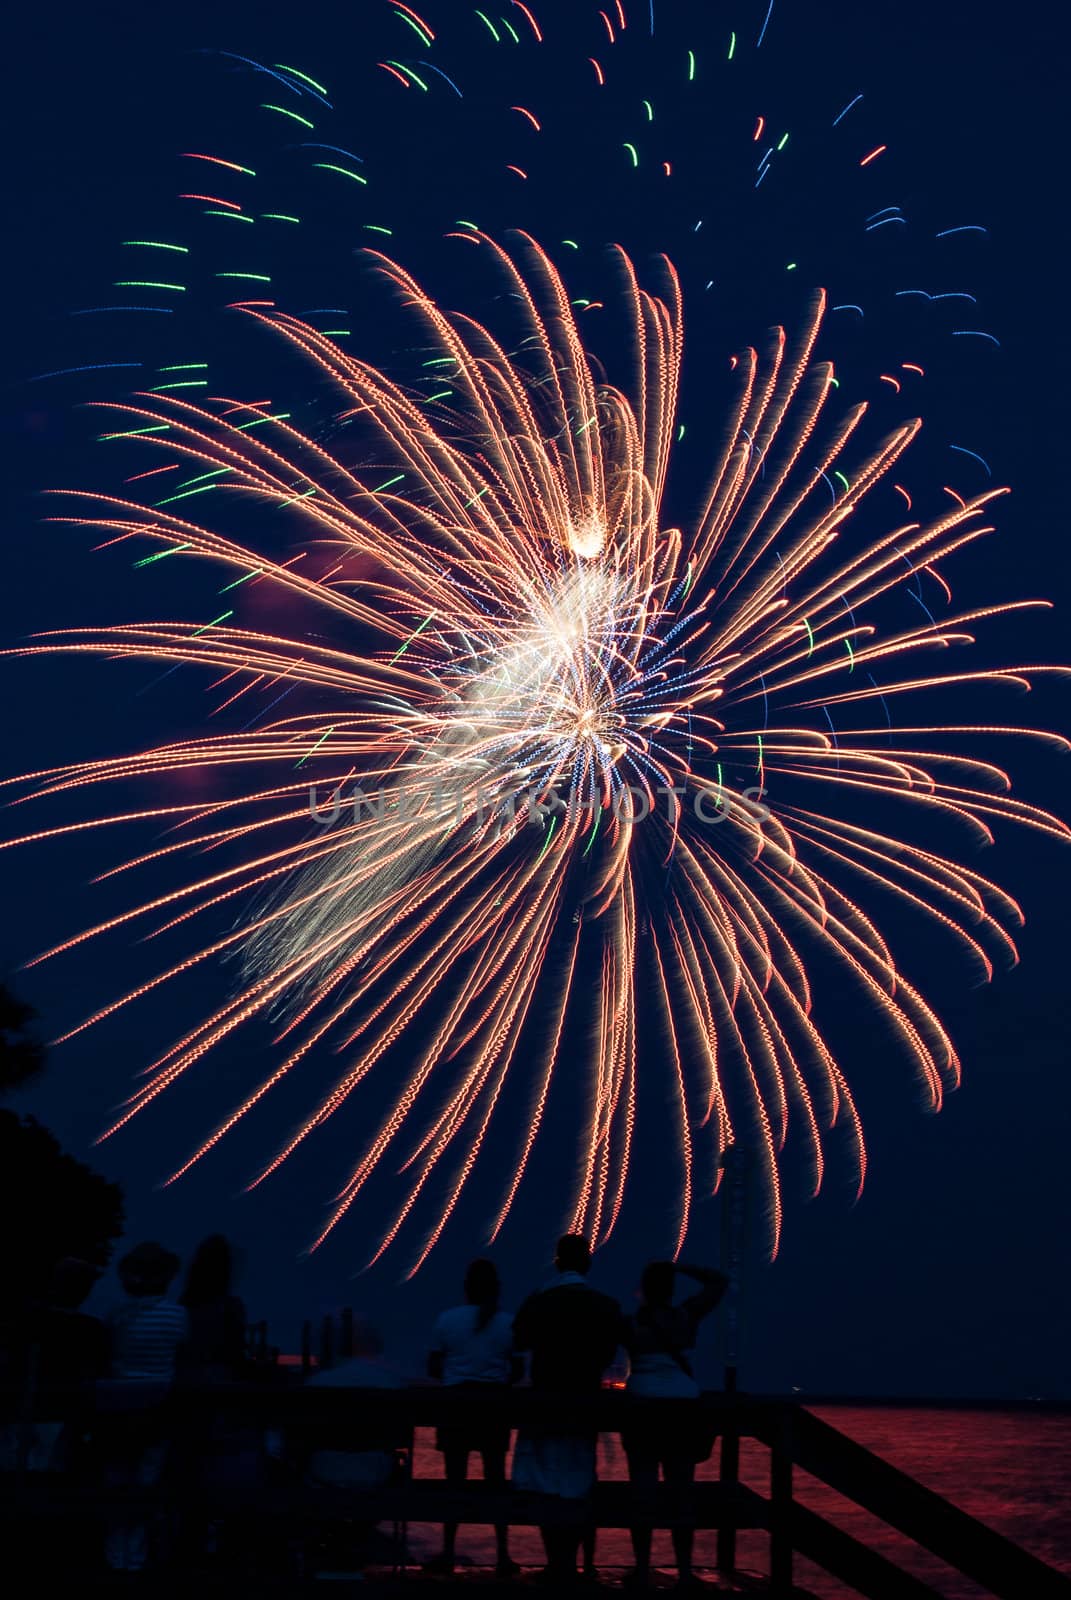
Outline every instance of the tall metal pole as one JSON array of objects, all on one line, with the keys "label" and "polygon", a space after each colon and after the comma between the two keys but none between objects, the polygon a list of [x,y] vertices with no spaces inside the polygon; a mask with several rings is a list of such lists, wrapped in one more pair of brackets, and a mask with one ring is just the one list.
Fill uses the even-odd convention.
[{"label": "tall metal pole", "polygon": [[333,1367],[335,1348],[334,1325],[333,1317],[329,1312],[322,1320],[320,1336],[320,1350],[319,1363],[321,1371],[325,1371]]}]

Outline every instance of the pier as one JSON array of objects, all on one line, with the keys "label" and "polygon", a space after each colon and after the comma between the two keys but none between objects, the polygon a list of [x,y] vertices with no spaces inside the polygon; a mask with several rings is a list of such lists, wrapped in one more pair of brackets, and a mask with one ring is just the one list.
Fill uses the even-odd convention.
[{"label": "pier", "polygon": [[[389,1448],[398,1454],[396,1480],[377,1490],[327,1490],[281,1474],[254,1489],[190,1487],[170,1479],[154,1490],[114,1494],[97,1483],[26,1471],[6,1475],[3,1499],[4,1538],[35,1523],[34,1543],[65,1537],[65,1528],[98,1525],[117,1510],[177,1520],[212,1519],[238,1531],[249,1548],[269,1552],[356,1522],[388,1524],[390,1553],[359,1585],[363,1593],[461,1593],[478,1586],[489,1595],[526,1586],[525,1577],[506,1585],[473,1573],[449,1579],[425,1578],[408,1558],[407,1529],[417,1523],[544,1525],[578,1520],[577,1503],[469,1482],[460,1488],[413,1474],[414,1430],[474,1417],[485,1403],[500,1421],[505,1406],[511,1426],[621,1431],[637,1403],[621,1391],[605,1390],[590,1399],[548,1396],[521,1387],[487,1401],[430,1385],[387,1391],[308,1387],[277,1373],[275,1380],[175,1391],[165,1410],[177,1428],[199,1432],[222,1414],[233,1425],[283,1438],[297,1454],[327,1439],[332,1448]],[[802,1556],[870,1600],[940,1600],[940,1592],[798,1500],[797,1474],[808,1474],[905,1536],[999,1600],[1071,1600],[1071,1580],[857,1443],[795,1401],[709,1392],[697,1401],[650,1401],[670,1415],[697,1406],[716,1434],[717,1477],[683,1491],[660,1485],[652,1495],[641,1496],[626,1482],[599,1483],[583,1505],[583,1518],[594,1529],[625,1529],[640,1522],[660,1530],[682,1521],[717,1534],[715,1591],[762,1593],[784,1600],[807,1593],[796,1586],[796,1558]],[[67,1419],[90,1436],[115,1424],[93,1389],[36,1397],[37,1416]],[[768,1570],[761,1582],[737,1573],[737,1536],[743,1530],[760,1530],[768,1545]],[[312,1581],[285,1572],[281,1561],[267,1560],[263,1574],[242,1582],[244,1593],[299,1593]],[[739,1481],[740,1441],[754,1441],[766,1456],[765,1484],[760,1488]],[[25,1395],[5,1396],[5,1418],[26,1424]],[[143,1581],[155,1595],[170,1578],[156,1570]],[[193,1575],[172,1574],[187,1591]]]}]

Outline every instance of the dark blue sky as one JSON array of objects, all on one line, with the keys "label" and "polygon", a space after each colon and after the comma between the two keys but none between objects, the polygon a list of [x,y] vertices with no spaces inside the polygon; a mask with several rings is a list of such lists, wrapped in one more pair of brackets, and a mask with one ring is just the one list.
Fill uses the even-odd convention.
[{"label": "dark blue sky", "polygon": [[[4,436],[10,452],[4,633],[12,641],[49,626],[184,613],[204,603],[194,577],[151,589],[125,558],[89,555],[90,533],[44,525],[40,489],[64,483],[111,487],[130,470],[102,457],[80,401],[122,393],[123,373],[26,383],[38,373],[99,361],[163,361],[172,318],[70,317],[70,311],[117,302],[121,238],[179,236],[179,190],[196,187],[174,156],[186,148],[254,153],[278,131],[258,120],[259,84],[198,51],[220,49],[298,66],[330,85],[337,112],[330,138],[366,157],[377,184],[360,216],[393,225],[392,249],[448,302],[495,315],[440,239],[456,217],[583,241],[584,294],[607,282],[597,247],[618,238],[641,260],[664,247],[683,270],[689,347],[683,410],[689,449],[670,520],[684,520],[702,468],[702,439],[719,437],[726,353],[797,317],[816,283],[866,311],[831,319],[829,346],[846,392],[871,397],[885,429],[919,406],[927,424],[912,480],[979,489],[978,469],[948,453],[951,442],[979,451],[1014,494],[999,507],[999,532],[957,569],[958,596],[1050,596],[1055,620],[1003,626],[992,637],[996,660],[1061,659],[1071,581],[1058,479],[1066,451],[1061,180],[1064,27],[1051,7],[1018,26],[1006,8],[913,0],[882,12],[837,0],[818,7],[778,0],[761,53],[753,48],[766,5],[721,6],[658,0],[655,43],[646,38],[646,0],[627,5],[634,26],[613,55],[599,45],[597,7],[566,0],[535,4],[549,42],[508,59],[519,101],[545,114],[540,142],[502,118],[498,60],[467,7],[428,2],[441,34],[434,57],[465,87],[466,100],[403,91],[373,64],[385,56],[416,59],[385,0],[298,6],[235,4],[26,11],[10,24],[8,322]],[[1024,902],[1023,965],[980,991],[921,947],[923,987],[947,1020],[965,1062],[965,1085],[937,1119],[921,1114],[907,1069],[863,1015],[843,1007],[830,1026],[862,1106],[872,1161],[864,1199],[852,1205],[847,1168],[834,1154],[826,1191],[808,1205],[791,1188],[783,1252],[774,1266],[751,1263],[743,1375],[751,1388],[1068,1396],[1065,1155],[1071,1098],[1067,1075],[1066,850],[1003,830],[981,866]],[[353,1282],[375,1219],[357,1216],[313,1259],[298,1257],[362,1125],[332,1133],[325,1150],[249,1198],[240,1183],[287,1115],[166,1192],[153,1187],[244,1078],[235,1054],[207,1066],[170,1108],[93,1155],[126,1189],[132,1230],[184,1249],[218,1226],[241,1242],[249,1304],[290,1345],[301,1317],[347,1302],[378,1307],[402,1359],[418,1359],[423,1327],[453,1289],[488,1190],[415,1283],[397,1287],[399,1260]],[[96,836],[5,856],[0,963],[54,1034],[152,966],[153,953],[118,940],[19,975],[25,957],[128,902],[123,883],[88,887],[119,847]],[[17,661],[6,665],[7,767],[13,772],[147,743],[198,726],[199,683],[108,665]],[[82,1152],[137,1069],[225,989],[225,972],[149,1003],[59,1051],[24,1104]],[[282,160],[273,179],[310,220],[274,257],[281,304],[349,308],[353,350],[390,363],[392,334],[353,249],[370,241],[338,188],[303,192],[296,165]],[[198,342],[240,394],[267,382],[315,426],[326,404],[196,291],[175,361]],[[648,1170],[636,1218],[597,1264],[600,1283],[625,1297],[645,1256],[665,1250],[669,1205]],[[511,1302],[538,1280],[555,1196],[550,1172],[499,1251]],[[1066,762],[1024,750],[1011,758],[1021,794],[1066,814]],[[749,127],[756,113],[792,136],[757,192]],[[874,374],[910,358],[928,367],[920,395],[875,395]],[[979,303],[941,316],[895,289],[970,289]],[[699,1211],[687,1254],[716,1259],[720,1209]],[[1068,728],[1059,690],[1036,693],[1035,724]],[[895,202],[909,222],[866,234],[866,217]],[[594,96],[589,54],[612,68],[604,98]],[[980,222],[989,233],[935,241],[940,230]],[[645,163],[633,174],[620,142],[635,137]],[[950,336],[960,326],[992,331],[1001,344]],[[507,160],[531,165],[526,189],[502,171]],[[835,131],[831,119],[860,90],[866,98]],[[687,48],[697,50],[698,85],[684,86]],[[886,142],[889,151],[863,172],[858,157]],[[657,107],[650,129],[637,109],[640,93]],[[723,58],[731,29],[740,37],[731,70]],[[910,949],[914,928],[882,923]]]}]

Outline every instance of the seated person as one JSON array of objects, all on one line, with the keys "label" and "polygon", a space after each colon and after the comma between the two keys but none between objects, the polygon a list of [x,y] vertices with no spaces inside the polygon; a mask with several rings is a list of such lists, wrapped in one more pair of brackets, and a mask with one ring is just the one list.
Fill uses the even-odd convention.
[{"label": "seated person", "polygon": [[[336,1422],[316,1423],[310,1434],[305,1460],[305,1481],[311,1486],[340,1490],[371,1490],[386,1485],[396,1471],[399,1447],[410,1443],[410,1429],[406,1422],[371,1423],[355,1427],[353,1420],[345,1417]],[[402,1381],[381,1363],[382,1341],[378,1331],[364,1318],[353,1319],[353,1357],[308,1379],[312,1388],[357,1389],[402,1389]],[[347,1571],[360,1573],[367,1562],[375,1524],[356,1515],[344,1539]],[[354,1508],[359,1513],[359,1499]]]}]

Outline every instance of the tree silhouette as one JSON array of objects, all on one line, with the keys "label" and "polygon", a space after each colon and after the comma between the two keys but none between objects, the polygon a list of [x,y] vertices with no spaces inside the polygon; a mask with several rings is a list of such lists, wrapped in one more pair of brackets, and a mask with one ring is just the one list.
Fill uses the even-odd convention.
[{"label": "tree silhouette", "polygon": [[21,1118],[9,1109],[0,1113],[0,1215],[3,1219],[4,1257],[0,1270],[5,1290],[16,1304],[45,1293],[55,1264],[66,1257],[75,1257],[102,1268],[107,1264],[115,1240],[122,1232],[124,1216],[122,1189],[62,1149],[56,1137],[32,1118]]},{"label": "tree silhouette", "polygon": [[[103,1269],[124,1226],[122,1189],[62,1149],[56,1137],[31,1117],[24,1118],[5,1108],[0,1111],[0,1213],[3,1247],[0,1275],[3,1296],[13,1307],[46,1293],[54,1266],[65,1257],[76,1257]],[[45,1068],[46,1050],[28,1029],[35,1015],[32,1008],[0,984],[0,1092],[21,1085]]]},{"label": "tree silhouette", "polygon": [[18,998],[4,985],[0,983],[0,1092],[17,1086],[43,1070],[46,1059],[45,1048],[28,1029],[35,1016],[34,1009]]}]

